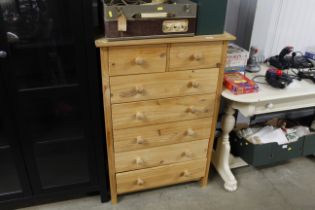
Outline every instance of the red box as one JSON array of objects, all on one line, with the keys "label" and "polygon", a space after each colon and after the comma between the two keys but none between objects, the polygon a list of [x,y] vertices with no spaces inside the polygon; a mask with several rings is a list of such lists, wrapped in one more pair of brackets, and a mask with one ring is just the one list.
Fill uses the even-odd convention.
[{"label": "red box", "polygon": [[257,84],[253,81],[248,78],[242,74],[240,73],[225,73],[224,78],[224,86],[228,89],[234,94],[237,95],[242,94],[246,94],[251,93],[258,92],[259,88]]}]

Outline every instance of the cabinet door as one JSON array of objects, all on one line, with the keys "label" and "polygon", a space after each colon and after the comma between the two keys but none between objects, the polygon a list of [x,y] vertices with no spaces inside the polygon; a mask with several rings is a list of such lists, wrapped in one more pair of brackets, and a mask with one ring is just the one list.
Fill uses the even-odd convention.
[{"label": "cabinet door", "polygon": [[26,173],[24,162],[21,156],[21,152],[13,131],[14,125],[10,119],[12,119],[12,115],[10,115],[8,106],[7,105],[8,98],[5,91],[2,70],[3,64],[1,60],[0,61],[0,121],[0,203],[5,200],[12,199],[20,197],[26,197],[31,194]]},{"label": "cabinet door", "polygon": [[17,113],[16,118],[19,128],[19,133],[34,194],[54,192],[65,190],[73,190],[95,186],[97,182],[94,143],[95,137],[92,130],[90,107],[90,101],[88,93],[88,81],[87,74],[88,68],[85,58],[85,40],[82,10],[83,12],[82,1],[72,0],[17,0],[13,1],[2,1],[1,5],[8,50],[8,61],[9,65],[7,69],[11,92]]}]

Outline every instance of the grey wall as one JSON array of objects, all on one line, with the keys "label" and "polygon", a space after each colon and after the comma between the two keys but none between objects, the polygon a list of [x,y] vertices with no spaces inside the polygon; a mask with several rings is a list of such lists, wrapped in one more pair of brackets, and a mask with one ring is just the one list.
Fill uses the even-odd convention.
[{"label": "grey wall", "polygon": [[251,41],[251,37],[254,23],[257,4],[257,0],[228,0],[228,4],[225,29],[228,32],[236,36],[237,38],[236,44],[240,45],[241,46],[246,49],[249,49]]},{"label": "grey wall", "polygon": [[234,35],[238,34],[237,33],[238,20],[239,16],[239,12],[240,8],[241,0],[228,0],[228,4],[226,16],[225,27],[225,31],[226,31]]}]

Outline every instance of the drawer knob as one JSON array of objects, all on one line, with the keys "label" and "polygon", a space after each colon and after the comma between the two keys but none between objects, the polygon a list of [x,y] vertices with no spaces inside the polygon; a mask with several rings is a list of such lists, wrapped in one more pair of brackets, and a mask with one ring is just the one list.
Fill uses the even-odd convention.
[{"label": "drawer knob", "polygon": [[271,109],[275,106],[274,105],[273,103],[270,103],[266,104],[266,106],[267,109]]},{"label": "drawer knob", "polygon": [[183,155],[181,156],[191,158],[193,154],[192,153],[191,151],[187,150],[181,154]]},{"label": "drawer knob", "polygon": [[140,85],[138,86],[136,86],[136,90],[137,94],[143,94],[144,92],[144,87]]},{"label": "drawer knob", "polygon": [[137,185],[141,186],[144,185],[144,180],[140,178],[138,178],[136,182],[137,184]]},{"label": "drawer knob", "polygon": [[191,107],[187,108],[187,112],[189,113],[193,113],[193,114],[197,112],[197,109],[193,106],[189,106]]},{"label": "drawer knob", "polygon": [[193,81],[189,82],[189,87],[196,88],[200,87],[199,86],[199,82],[197,81]]},{"label": "drawer knob", "polygon": [[203,54],[201,53],[194,53],[193,56],[194,60],[199,61],[203,58]]},{"label": "drawer knob", "polygon": [[195,131],[191,128],[189,128],[189,130],[188,128],[186,132],[187,136],[194,136],[195,135]]},{"label": "drawer knob", "polygon": [[138,65],[143,65],[145,61],[142,57],[136,57],[135,59],[135,63]]},{"label": "drawer knob", "polygon": [[142,158],[138,157],[136,159],[136,163],[138,166],[142,166],[144,164],[144,160]]},{"label": "drawer knob", "polygon": [[136,139],[137,144],[141,145],[144,144],[144,140],[142,136],[137,136]]},{"label": "drawer knob", "polygon": [[143,113],[141,112],[137,112],[136,115],[136,119],[139,120],[144,120],[145,117]]},{"label": "drawer knob", "polygon": [[189,177],[191,175],[189,171],[188,170],[184,170],[181,174],[182,177]]}]

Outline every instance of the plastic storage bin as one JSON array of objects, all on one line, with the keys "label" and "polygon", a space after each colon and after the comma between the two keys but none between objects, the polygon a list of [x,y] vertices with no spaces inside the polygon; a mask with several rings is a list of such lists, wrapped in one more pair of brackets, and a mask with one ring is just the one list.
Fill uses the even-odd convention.
[{"label": "plastic storage bin", "polygon": [[300,138],[298,141],[282,145],[276,143],[262,144],[253,144],[245,139],[244,138],[240,138],[233,132],[230,139],[231,143],[231,152],[236,156],[241,157],[244,161],[253,166],[258,167],[270,165],[283,161],[285,161],[293,158],[315,154],[315,135],[311,135]]},{"label": "plastic storage bin", "polygon": [[306,156],[311,155],[315,155],[315,134],[313,135],[309,135],[304,137],[304,146],[303,155]]}]

